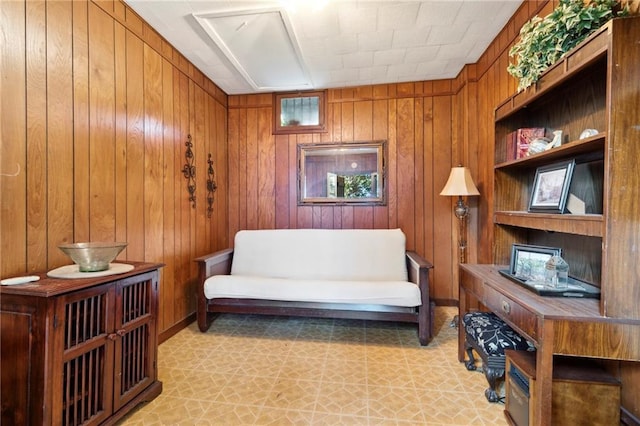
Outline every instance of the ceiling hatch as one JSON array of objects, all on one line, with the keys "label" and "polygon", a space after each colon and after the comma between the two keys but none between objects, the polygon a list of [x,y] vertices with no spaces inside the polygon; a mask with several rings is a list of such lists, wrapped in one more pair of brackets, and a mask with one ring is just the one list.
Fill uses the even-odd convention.
[{"label": "ceiling hatch", "polygon": [[193,16],[229,60],[255,90],[262,91],[303,90],[314,88],[302,57],[293,28],[284,10],[279,8],[268,8],[268,9],[234,11],[215,13],[194,14]]}]

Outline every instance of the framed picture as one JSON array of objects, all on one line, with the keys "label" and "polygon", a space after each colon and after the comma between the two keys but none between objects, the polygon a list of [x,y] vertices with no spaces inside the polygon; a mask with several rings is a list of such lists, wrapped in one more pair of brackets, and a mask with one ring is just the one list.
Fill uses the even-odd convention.
[{"label": "framed picture", "polygon": [[544,282],[545,274],[545,264],[552,256],[557,255],[561,256],[562,248],[530,245],[513,244],[512,248],[510,264],[510,274],[515,277],[523,281]]},{"label": "framed picture", "polygon": [[575,165],[575,160],[570,160],[539,167],[536,171],[534,182],[528,209],[531,212],[564,213],[571,179]]}]

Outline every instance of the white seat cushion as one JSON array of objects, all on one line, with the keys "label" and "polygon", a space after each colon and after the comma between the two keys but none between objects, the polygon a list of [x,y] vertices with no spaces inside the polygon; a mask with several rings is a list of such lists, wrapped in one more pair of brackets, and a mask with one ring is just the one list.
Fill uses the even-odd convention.
[{"label": "white seat cushion", "polygon": [[373,281],[305,280],[274,278],[234,275],[215,275],[206,280],[204,286],[204,293],[207,299],[218,298],[243,298],[286,301],[337,303],[370,304],[409,307],[421,306],[420,291],[416,284],[406,281]]}]

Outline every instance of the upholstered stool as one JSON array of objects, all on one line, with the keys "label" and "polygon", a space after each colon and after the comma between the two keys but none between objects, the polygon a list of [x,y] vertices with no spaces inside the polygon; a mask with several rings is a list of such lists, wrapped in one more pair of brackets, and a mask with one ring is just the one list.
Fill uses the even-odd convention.
[{"label": "upholstered stool", "polygon": [[482,360],[482,368],[489,385],[485,392],[485,396],[489,402],[499,402],[500,398],[496,392],[498,381],[504,379],[505,366],[506,360],[505,349],[534,351],[535,347],[515,331],[496,315],[490,312],[471,312],[464,315],[463,324],[465,331],[465,345],[469,360],[464,364],[469,371],[476,369],[473,349],[477,352]]}]

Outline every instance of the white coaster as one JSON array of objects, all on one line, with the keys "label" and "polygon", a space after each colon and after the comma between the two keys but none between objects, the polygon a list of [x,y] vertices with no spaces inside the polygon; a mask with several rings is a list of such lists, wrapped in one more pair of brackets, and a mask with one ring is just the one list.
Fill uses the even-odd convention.
[{"label": "white coaster", "polygon": [[133,265],[117,263],[109,263],[109,269],[103,271],[91,272],[80,272],[77,264],[68,265],[57,268],[48,272],[47,275],[52,278],[73,279],[78,278],[89,278],[113,275],[128,272],[134,269]]}]

